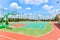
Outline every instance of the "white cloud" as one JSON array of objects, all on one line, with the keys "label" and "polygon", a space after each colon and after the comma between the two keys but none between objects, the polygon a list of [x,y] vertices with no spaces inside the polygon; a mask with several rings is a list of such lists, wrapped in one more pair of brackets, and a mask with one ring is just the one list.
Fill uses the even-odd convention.
[{"label": "white cloud", "polygon": [[49,10],[53,9],[53,6],[50,6],[46,4],[42,7],[45,9]]},{"label": "white cloud", "polygon": [[[59,9],[53,9],[49,11],[50,15],[51,18],[55,17],[56,17],[57,14],[60,14],[59,10],[60,10],[60,9]],[[53,16],[54,17],[52,17],[52,16]]]},{"label": "white cloud", "polygon": [[60,10],[60,9],[54,9],[50,11],[52,12],[50,13],[59,14],[60,12],[59,10]]},{"label": "white cloud", "polygon": [[4,10],[8,10],[8,8],[4,8]]},{"label": "white cloud", "polygon": [[37,15],[40,17],[43,15],[39,14]]},{"label": "white cloud", "polygon": [[0,18],[2,18],[3,17],[3,13],[1,11],[0,13]]},{"label": "white cloud", "polygon": [[31,10],[31,8],[29,7],[27,7],[26,10]]},{"label": "white cloud", "polygon": [[51,13],[54,7],[50,5],[45,4],[43,7],[44,9],[48,10],[49,13]]},{"label": "white cloud", "polygon": [[22,9],[22,7],[17,7],[20,9]]},{"label": "white cloud", "polygon": [[29,14],[30,16],[34,14],[32,13]]},{"label": "white cloud", "polygon": [[47,3],[49,1],[47,0],[20,0],[21,3],[29,4],[40,5],[42,3]]},{"label": "white cloud", "polygon": [[10,7],[14,9],[22,9],[21,5],[20,7],[16,2],[14,2],[10,4]]}]

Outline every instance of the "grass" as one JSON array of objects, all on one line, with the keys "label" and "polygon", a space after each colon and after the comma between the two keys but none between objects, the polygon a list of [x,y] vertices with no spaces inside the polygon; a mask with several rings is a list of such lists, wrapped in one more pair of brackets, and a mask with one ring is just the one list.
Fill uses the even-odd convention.
[{"label": "grass", "polygon": [[[15,32],[15,33],[18,33],[21,34],[22,33],[22,34],[31,35],[31,36],[41,36],[48,33],[52,30],[52,25],[48,21],[47,23],[43,29],[40,29],[40,28],[25,28],[25,27],[19,27],[19,28],[15,28],[12,30],[11,29],[6,29],[6,28],[4,28],[5,31],[9,31],[9,32]],[[30,23],[30,26],[31,26],[31,23]],[[38,27],[39,25],[37,25]],[[34,23],[36,25],[35,23]],[[39,24],[37,23],[37,24]],[[28,24],[29,25],[29,24]],[[27,27],[28,27],[28,26]]]}]

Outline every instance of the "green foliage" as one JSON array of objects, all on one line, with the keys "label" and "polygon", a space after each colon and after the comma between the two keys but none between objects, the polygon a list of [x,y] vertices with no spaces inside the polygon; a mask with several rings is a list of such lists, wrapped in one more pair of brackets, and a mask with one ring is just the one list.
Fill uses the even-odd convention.
[{"label": "green foliage", "polygon": [[60,20],[59,19],[57,16],[53,19],[56,21]]}]

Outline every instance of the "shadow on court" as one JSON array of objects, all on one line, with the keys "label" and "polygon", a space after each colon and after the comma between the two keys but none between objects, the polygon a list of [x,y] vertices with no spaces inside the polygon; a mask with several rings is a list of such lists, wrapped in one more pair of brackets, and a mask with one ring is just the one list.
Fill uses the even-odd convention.
[{"label": "shadow on court", "polygon": [[60,28],[60,24],[56,23],[54,23],[59,30]]}]

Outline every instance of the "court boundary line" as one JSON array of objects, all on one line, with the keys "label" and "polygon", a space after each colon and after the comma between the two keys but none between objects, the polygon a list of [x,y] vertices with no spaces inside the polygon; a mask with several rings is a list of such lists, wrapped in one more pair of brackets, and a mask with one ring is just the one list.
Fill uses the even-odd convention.
[{"label": "court boundary line", "polygon": [[17,40],[15,39],[7,36],[1,35],[0,35],[0,37],[2,37],[13,40]]}]

